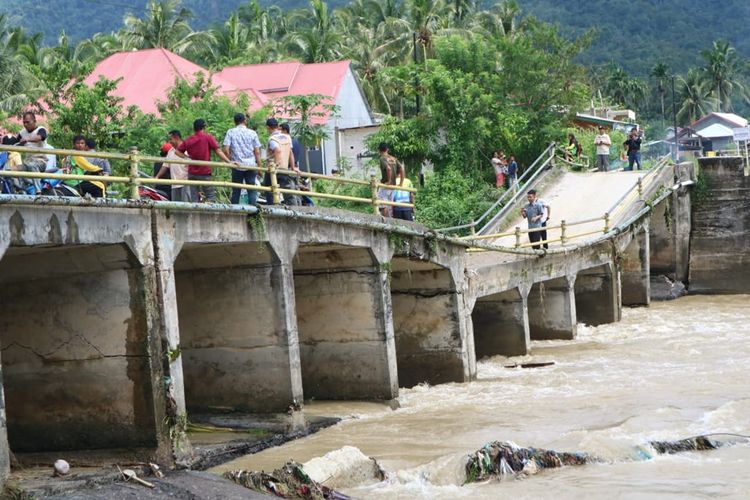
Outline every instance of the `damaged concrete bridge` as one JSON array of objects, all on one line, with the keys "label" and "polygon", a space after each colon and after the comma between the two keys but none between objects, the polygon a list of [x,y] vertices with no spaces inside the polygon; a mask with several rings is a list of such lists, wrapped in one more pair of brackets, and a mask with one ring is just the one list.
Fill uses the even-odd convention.
[{"label": "damaged concrete bridge", "polygon": [[[146,458],[173,464],[187,450],[184,425],[190,412],[234,411],[260,413],[284,412],[308,399],[394,399],[400,388],[422,383],[468,382],[476,377],[476,359],[484,356],[527,354],[532,339],[573,339],[579,322],[595,325],[619,320],[622,305],[648,305],[652,273],[687,280],[690,227],[690,193],[677,183],[690,178],[691,166],[667,167],[648,193],[622,213],[621,223],[604,234],[572,247],[556,247],[545,254],[515,250],[467,252],[468,247],[490,247],[445,237],[421,227],[343,211],[216,206],[212,207],[134,202],[16,198],[0,199],[0,262],[2,395],[0,399],[0,474],[8,473],[9,449],[15,453],[92,449],[131,448]],[[722,167],[722,175],[737,176],[736,171]]]}]

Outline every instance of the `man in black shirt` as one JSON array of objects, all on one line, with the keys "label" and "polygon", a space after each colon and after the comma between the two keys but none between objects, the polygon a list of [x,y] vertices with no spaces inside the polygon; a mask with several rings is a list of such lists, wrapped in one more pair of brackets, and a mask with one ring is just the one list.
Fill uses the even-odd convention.
[{"label": "man in black shirt", "polygon": [[628,167],[624,170],[632,171],[633,169],[634,163],[637,163],[637,171],[642,169],[640,149],[641,147],[641,133],[639,133],[638,129],[634,127],[630,132],[628,139],[622,144],[627,148],[628,162]]}]

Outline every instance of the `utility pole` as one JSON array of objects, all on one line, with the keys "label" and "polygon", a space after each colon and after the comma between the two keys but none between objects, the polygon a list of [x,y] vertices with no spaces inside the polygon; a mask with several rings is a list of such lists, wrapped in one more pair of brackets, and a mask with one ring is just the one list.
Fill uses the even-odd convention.
[{"label": "utility pole", "polygon": [[418,68],[417,45],[417,35],[416,30],[413,34],[413,60],[415,67],[415,84],[416,106],[416,114],[419,115],[421,106],[421,97],[419,93],[419,83]]},{"label": "utility pole", "polygon": [[673,159],[676,163],[679,158],[679,146],[677,126],[677,114],[676,110],[675,89],[675,77],[673,74],[671,77],[672,105],[672,107],[674,134],[675,151],[674,153]]}]

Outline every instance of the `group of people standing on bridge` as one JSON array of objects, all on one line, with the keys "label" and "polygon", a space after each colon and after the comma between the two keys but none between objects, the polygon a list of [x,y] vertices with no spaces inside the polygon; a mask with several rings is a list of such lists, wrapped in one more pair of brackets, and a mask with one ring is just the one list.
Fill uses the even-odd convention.
[{"label": "group of people standing on bridge", "polygon": [[507,159],[503,150],[498,150],[493,153],[491,161],[495,173],[496,185],[497,188],[507,187],[508,189],[512,189],[517,185],[518,171],[518,165],[515,159],[514,155],[510,155]]},{"label": "group of people standing on bridge", "polygon": [[[628,138],[623,143],[623,159],[627,158],[628,166],[623,169],[630,172],[635,168],[637,170],[642,170],[641,155],[641,148],[643,136],[643,131],[635,126],[628,132]],[[598,171],[605,172],[609,170],[609,166],[610,148],[612,144],[611,139],[604,126],[600,125],[598,128],[598,133],[595,138],[594,143],[596,147],[597,162],[596,163]]]},{"label": "group of people standing on bridge", "polygon": [[[77,175],[111,175],[110,163],[104,158],[88,158],[78,155],[67,156],[58,165],[57,156],[44,151],[54,149],[48,142],[48,132],[46,128],[37,124],[36,115],[32,112],[25,112],[22,118],[23,128],[18,134],[7,134],[2,137],[2,144],[27,147],[30,151],[22,156],[20,152],[0,152],[0,169],[9,171],[47,173],[67,173]],[[61,185],[69,189],[66,191],[60,191],[73,195],[88,195],[95,198],[104,196],[106,184],[93,178],[89,180],[72,179],[56,182],[55,186]],[[7,194],[11,193],[36,195],[43,194],[42,180],[38,178],[11,178],[3,186],[3,191]],[[78,134],[72,140],[73,149],[79,151],[96,152],[96,141]]]},{"label": "group of people standing on bridge", "polygon": [[[628,133],[628,138],[623,143],[623,159],[627,159],[629,165],[623,169],[627,171],[632,171],[635,165],[636,170],[642,170],[641,155],[641,146],[644,132],[635,125]],[[604,125],[598,125],[598,133],[594,139],[594,144],[596,148],[596,167],[598,172],[605,172],[609,170],[610,150],[613,142]],[[573,156],[580,160],[583,148],[572,133],[568,135],[568,144],[565,148],[566,154],[566,159],[571,160]]]},{"label": "group of people standing on bridge", "polygon": [[[211,161],[212,153],[225,162],[233,165],[231,177],[232,183],[250,186],[271,185],[268,176],[261,180],[255,167],[262,166],[261,141],[256,131],[247,126],[247,119],[244,113],[235,113],[234,118],[234,127],[228,130],[221,145],[214,136],[206,131],[207,123],[202,117],[193,121],[193,134],[183,140],[180,130],[173,130],[168,133],[168,142],[161,147],[161,154],[166,160],[155,167],[155,178],[170,178],[176,181],[212,181],[213,170],[211,166],[196,164],[186,165],[169,160],[182,159],[201,161]],[[302,154],[299,142],[291,137],[289,124],[281,124],[274,118],[270,118],[265,122],[269,135],[266,160],[279,169],[300,175],[299,160]],[[193,202],[217,202],[215,186],[208,184],[192,184],[186,185],[172,184],[170,196],[172,201]],[[293,176],[281,172],[277,177],[278,186],[283,189],[298,189]],[[289,205],[312,204],[312,200],[304,196],[302,202],[297,196],[285,194],[283,203]],[[242,187],[232,187],[230,198],[231,204],[240,204]],[[247,188],[248,204],[257,204],[259,191]],[[273,204],[273,196],[267,196],[265,201]]]},{"label": "group of people standing on bridge", "polygon": [[381,186],[378,190],[378,199],[384,201],[411,204],[411,207],[402,206],[380,205],[379,209],[381,214],[385,217],[391,217],[402,220],[413,221],[415,213],[414,208],[414,193],[410,191],[397,189],[396,186],[409,189],[413,187],[412,183],[406,175],[404,164],[391,154],[388,144],[384,143],[380,143],[378,147],[381,176],[380,183],[389,186],[394,186],[393,188]]},{"label": "group of people standing on bridge", "polygon": [[[214,137],[206,131],[207,121],[199,117],[193,124],[193,134],[184,139],[179,129],[170,131],[160,153],[166,160],[156,166],[154,174],[155,178],[170,178],[174,180],[211,181],[213,177],[213,167],[204,165],[175,163],[175,159],[210,161],[213,153],[222,160],[233,165],[231,179],[233,183],[254,186],[261,183],[257,171],[250,168],[261,165],[261,142],[257,133],[246,125],[246,117],[242,112],[234,115],[234,127],[228,130],[221,146]],[[58,173],[92,176],[106,176],[112,174],[109,160],[79,155],[69,155],[58,164],[57,156],[44,150],[56,149],[47,142],[48,130],[38,124],[34,112],[26,112],[23,116],[23,129],[17,134],[3,134],[2,144],[29,147],[29,152],[23,155],[17,152],[0,152],[0,169],[29,172]],[[265,121],[269,134],[267,146],[267,161],[275,164],[276,168],[292,173],[278,173],[277,180],[280,188],[306,190],[306,183],[294,178],[300,173],[299,166],[302,150],[300,143],[291,136],[289,124],[281,124],[273,117]],[[163,195],[170,200],[188,202],[216,202],[216,191],[212,184],[175,184]],[[65,179],[62,184],[72,189],[61,193],[96,198],[105,197],[107,183],[93,177],[89,180]],[[14,178],[8,180],[6,193],[38,195],[44,194],[41,178]],[[96,142],[92,139],[77,134],[72,141],[73,150],[96,152]],[[282,202],[289,205],[314,204],[309,197],[284,194]],[[239,204],[242,188],[232,188],[231,203]],[[247,189],[249,204],[256,204],[258,196],[258,190]],[[273,196],[266,192],[266,203],[273,203]],[[262,181],[262,185],[271,185],[267,174]]]}]

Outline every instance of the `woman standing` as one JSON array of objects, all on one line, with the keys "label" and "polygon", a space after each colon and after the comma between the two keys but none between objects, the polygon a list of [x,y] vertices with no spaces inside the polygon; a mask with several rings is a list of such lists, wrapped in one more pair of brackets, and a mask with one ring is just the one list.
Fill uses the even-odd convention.
[{"label": "woman standing", "polygon": [[501,152],[495,151],[491,160],[491,162],[495,172],[496,182],[496,187],[499,188],[504,187],[506,170],[506,166],[503,160]]}]

